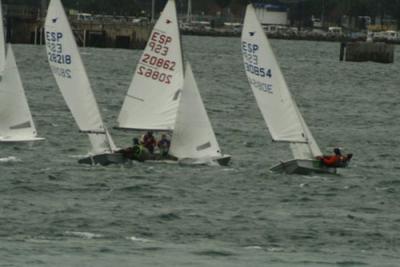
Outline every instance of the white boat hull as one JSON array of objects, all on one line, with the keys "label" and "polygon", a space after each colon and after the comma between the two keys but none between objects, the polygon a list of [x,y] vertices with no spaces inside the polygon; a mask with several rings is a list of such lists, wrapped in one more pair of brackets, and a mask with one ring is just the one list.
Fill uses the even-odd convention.
[{"label": "white boat hull", "polygon": [[107,166],[113,164],[123,164],[125,163],[129,160],[120,153],[103,153],[105,154],[91,155],[89,156],[78,160],[79,165],[80,164],[97,165]]},{"label": "white boat hull", "polygon": [[297,174],[306,175],[314,173],[318,173],[335,174],[337,172],[335,167],[329,167],[325,166],[319,161],[317,160],[295,159],[294,160],[290,160],[285,162],[281,162],[281,163],[275,166],[270,169],[271,171],[276,172],[291,174]]},{"label": "white boat hull", "polygon": [[8,137],[0,137],[0,142],[3,143],[12,143],[29,142],[42,141],[46,139],[44,138],[36,137],[26,138]]},{"label": "white boat hull", "polygon": [[222,156],[214,157],[192,158],[182,158],[178,159],[178,163],[186,165],[206,165],[214,163],[216,163],[219,165],[223,166],[227,166],[229,163],[231,159],[231,156],[229,155],[220,155]]}]

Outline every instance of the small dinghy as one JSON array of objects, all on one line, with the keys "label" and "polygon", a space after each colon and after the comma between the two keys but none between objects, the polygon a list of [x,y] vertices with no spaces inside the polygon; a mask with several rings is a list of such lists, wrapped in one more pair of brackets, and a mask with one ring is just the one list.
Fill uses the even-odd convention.
[{"label": "small dinghy", "polygon": [[109,132],[104,124],[88,78],[77,46],[65,12],[60,0],[51,0],[49,6],[45,23],[46,45],[49,63],[54,76],[60,90],[81,132],[87,134],[91,143],[92,149],[88,156],[78,161],[79,163],[95,165],[96,164],[104,165],[124,163],[126,160],[116,147]]},{"label": "small dinghy", "polygon": [[352,155],[343,158],[343,161],[339,164],[329,166],[324,164],[323,155],[302,116],[287,86],[284,78],[268,40],[258,20],[253,6],[248,4],[242,34],[242,51],[245,69],[250,85],[273,140],[277,142],[284,142],[289,143],[294,157],[293,160],[282,162],[270,170],[279,172],[303,174],[318,173],[336,173],[337,168],[347,167]]},{"label": "small dinghy", "polygon": [[[188,164],[206,164],[213,161],[225,166],[231,157],[227,155],[222,155],[209,120],[191,70],[189,64],[186,70],[186,75],[184,75],[183,58],[175,0],[169,0],[166,5],[151,34],[147,44],[137,66],[133,79],[123,103],[118,119],[118,125],[117,129],[162,132],[172,133],[171,147],[168,155],[164,156],[157,154],[141,153],[133,154],[138,147],[125,149],[124,153],[131,159],[141,161],[153,160],[162,161],[176,161]],[[185,87],[183,84],[185,79]]]}]

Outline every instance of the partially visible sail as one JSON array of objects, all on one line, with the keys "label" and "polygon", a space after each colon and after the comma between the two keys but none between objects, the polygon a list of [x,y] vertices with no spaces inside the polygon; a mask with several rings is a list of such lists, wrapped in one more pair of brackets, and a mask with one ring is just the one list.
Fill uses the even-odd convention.
[{"label": "partially visible sail", "polygon": [[5,66],[0,84],[0,141],[32,141],[42,139],[36,137],[36,131],[35,127],[26,98],[22,83],[16,63],[13,51],[11,45],[9,45],[6,59]]},{"label": "partially visible sail", "polygon": [[180,91],[182,87],[183,79],[183,66],[178,21],[175,2],[174,0],[169,0],[156,24],[151,34],[146,47],[138,63],[135,73],[118,118],[118,124],[119,128],[136,129],[172,130],[174,126],[178,107]]},{"label": "partially visible sail", "polygon": [[2,1],[0,0],[0,76],[2,76],[4,71],[6,58],[5,43],[5,38],[4,29],[3,18],[2,5]]},{"label": "partially visible sail", "polygon": [[73,116],[81,131],[86,132],[88,135],[92,145],[92,153],[98,153],[111,152],[116,149],[114,144],[103,122],[94,96],[72,32],[66,15],[60,0],[51,0],[49,6],[45,24],[45,31],[46,45],[49,63],[57,83],[66,102]]},{"label": "partially visible sail", "polygon": [[290,146],[295,159],[313,159],[318,156],[322,156],[323,155],[314,138],[312,134],[304,120],[296,105],[296,109],[300,119],[303,128],[307,137],[308,142],[306,143],[291,143]]},{"label": "partially visible sail", "polygon": [[296,159],[313,159],[322,154],[290,93],[268,40],[256,16],[253,6],[250,3],[247,8],[242,35],[242,51],[246,73],[259,107],[265,120],[274,141],[279,141],[290,142],[293,154]]},{"label": "partially visible sail", "polygon": [[213,130],[196,83],[192,71],[190,64],[188,63],[186,67],[186,73],[179,107],[174,131],[171,142],[170,154],[180,159],[187,158],[197,159],[202,158],[220,157],[221,155],[220,149]]},{"label": "partially visible sail", "polygon": [[267,38],[256,16],[253,6],[250,4],[247,9],[242,34],[242,50],[245,68],[248,79],[262,114],[266,122],[272,137],[276,141],[299,142],[307,143],[307,140],[293,101],[283,76]]}]

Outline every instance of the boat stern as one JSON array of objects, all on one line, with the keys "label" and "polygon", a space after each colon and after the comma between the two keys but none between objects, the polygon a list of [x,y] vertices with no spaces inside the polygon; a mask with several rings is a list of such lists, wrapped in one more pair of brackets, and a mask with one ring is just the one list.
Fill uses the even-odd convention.
[{"label": "boat stern", "polygon": [[330,174],[336,174],[337,172],[336,168],[334,167],[330,167],[324,166],[321,162],[317,160],[295,159],[294,160],[290,160],[285,162],[281,162],[281,163],[269,169],[273,172],[292,174],[297,174],[306,175],[315,173]]}]

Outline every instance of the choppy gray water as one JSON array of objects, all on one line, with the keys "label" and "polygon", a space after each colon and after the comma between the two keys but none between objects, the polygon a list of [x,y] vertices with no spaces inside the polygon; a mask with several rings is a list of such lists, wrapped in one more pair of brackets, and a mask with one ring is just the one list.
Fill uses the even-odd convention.
[{"label": "choppy gray water", "polygon": [[[0,266],[400,266],[400,168],[399,107],[400,59],[397,51],[395,64],[387,65],[372,63],[342,63],[338,62],[339,44],[292,41],[271,41],[290,88],[308,124],[322,149],[340,146],[355,154],[351,168],[341,171],[339,176],[308,176],[272,174],[267,170],[280,160],[291,156],[287,145],[272,143],[244,74],[238,38],[186,37],[184,41],[185,58],[190,60],[205,103],[222,149],[233,156],[231,167],[195,167],[161,164],[135,164],[131,167],[89,167],[76,164],[76,156],[87,153],[88,143],[86,136],[79,133],[50,72],[44,47],[15,45],[16,56],[32,111],[39,133],[47,141],[33,145],[0,145]],[[113,127],[141,51],[87,48],[82,50],[83,58],[105,121]],[[132,136],[128,133],[112,131],[118,146],[128,145]],[[4,160],[13,156],[17,160]]]}]

